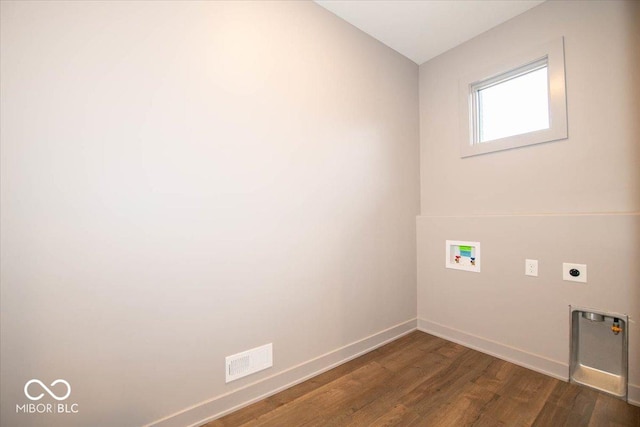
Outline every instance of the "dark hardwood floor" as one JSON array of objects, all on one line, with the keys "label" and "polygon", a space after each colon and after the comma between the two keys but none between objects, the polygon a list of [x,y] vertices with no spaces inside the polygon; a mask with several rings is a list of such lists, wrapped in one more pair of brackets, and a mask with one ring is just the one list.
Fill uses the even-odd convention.
[{"label": "dark hardwood floor", "polygon": [[436,337],[416,331],[378,349],[305,382],[205,425],[204,427],[271,426],[477,426],[625,426],[640,427],[640,408],[628,404],[620,400],[584,387],[569,384]]}]

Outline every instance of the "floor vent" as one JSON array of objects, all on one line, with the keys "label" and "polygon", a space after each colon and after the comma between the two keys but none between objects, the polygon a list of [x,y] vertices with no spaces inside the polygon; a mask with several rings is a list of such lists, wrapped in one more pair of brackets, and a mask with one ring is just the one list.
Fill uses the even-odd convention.
[{"label": "floor vent", "polygon": [[225,357],[226,375],[226,381],[227,383],[254,373],[268,368],[273,366],[272,343],[233,355]]}]

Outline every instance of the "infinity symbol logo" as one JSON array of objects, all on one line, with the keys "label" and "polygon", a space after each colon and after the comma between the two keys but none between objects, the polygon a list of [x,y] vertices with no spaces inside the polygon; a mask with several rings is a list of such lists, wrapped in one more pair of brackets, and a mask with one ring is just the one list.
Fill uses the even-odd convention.
[{"label": "infinity symbol logo", "polygon": [[28,387],[33,383],[39,384],[50,396],[59,401],[64,400],[69,397],[71,392],[71,388],[70,384],[66,381],[62,379],[58,379],[51,383],[50,386],[53,387],[57,384],[61,383],[67,386],[67,391],[65,395],[61,397],[58,396],[54,393],[43,383],[37,379],[32,379],[26,383],[24,387],[24,392],[26,397],[33,401],[40,400],[44,396],[44,392],[35,397],[30,395],[28,391]]}]

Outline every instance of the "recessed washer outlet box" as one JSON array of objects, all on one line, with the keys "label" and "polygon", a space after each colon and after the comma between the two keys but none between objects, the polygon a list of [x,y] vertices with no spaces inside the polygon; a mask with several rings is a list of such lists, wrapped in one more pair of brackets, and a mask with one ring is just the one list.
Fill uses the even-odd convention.
[{"label": "recessed washer outlet box", "polygon": [[628,371],[629,367],[628,350],[628,333],[629,319],[626,314],[606,312],[589,308],[570,306],[570,329],[571,333],[570,356],[570,382],[586,386],[627,401],[628,397]]},{"label": "recessed washer outlet box", "polygon": [[449,240],[445,240],[445,267],[451,269],[475,272],[479,273],[481,270],[481,261],[480,242]]},{"label": "recessed washer outlet box", "polygon": [[585,264],[563,263],[563,280],[567,281],[571,281],[585,283],[587,282],[587,265]]},{"label": "recessed washer outlet box", "polygon": [[265,345],[226,357],[225,360],[225,371],[226,383],[233,381],[246,376],[273,366],[273,345],[270,343]]}]

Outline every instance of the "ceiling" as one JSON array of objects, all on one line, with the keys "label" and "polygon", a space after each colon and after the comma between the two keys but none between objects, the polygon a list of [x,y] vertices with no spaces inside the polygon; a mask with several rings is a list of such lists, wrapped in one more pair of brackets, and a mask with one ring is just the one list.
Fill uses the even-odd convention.
[{"label": "ceiling", "polygon": [[542,3],[545,0],[361,0],[314,0],[320,5],[418,64],[422,64],[432,58]]}]

